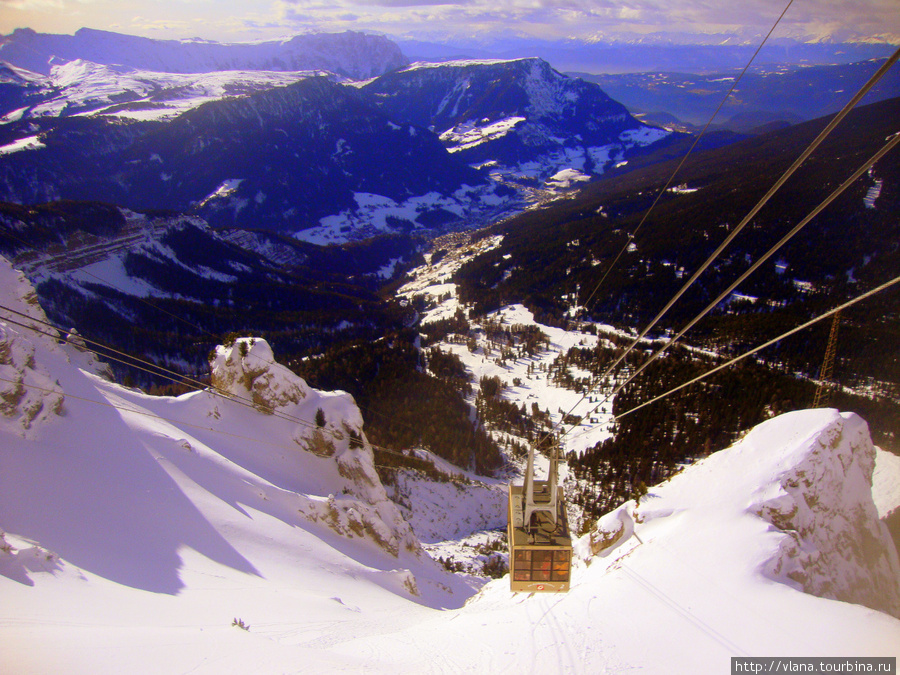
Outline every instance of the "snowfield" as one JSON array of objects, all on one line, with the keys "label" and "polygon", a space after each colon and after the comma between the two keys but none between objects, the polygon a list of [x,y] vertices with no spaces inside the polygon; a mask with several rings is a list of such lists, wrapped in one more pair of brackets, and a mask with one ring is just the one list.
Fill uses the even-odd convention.
[{"label": "snowfield", "polygon": [[[178,397],[154,397],[113,384],[91,354],[34,332],[44,318],[24,277],[0,259],[0,303],[21,314],[0,313],[0,671],[6,673],[290,673],[317,672],[415,673],[556,672],[589,673],[729,673],[731,656],[899,656],[900,648],[900,562],[881,516],[900,506],[896,458],[875,450],[862,419],[832,410],[801,411],[768,420],[731,448],[711,456],[610,514],[578,542],[571,591],[564,595],[519,595],[510,593],[507,578],[489,582],[450,573],[429,557],[419,542],[503,523],[497,484],[473,483],[471,489],[410,487],[422,493],[405,509],[390,501],[377,475],[359,412],[349,395],[316,391],[276,363],[266,341],[243,339],[215,350],[212,379],[226,394],[200,391]],[[523,320],[512,307],[506,318]]]},{"label": "snowfield", "polygon": [[297,231],[293,236],[299,240],[325,246],[396,232],[398,222],[409,230],[427,232],[434,228],[419,223],[420,216],[441,211],[448,223],[490,221],[490,214],[502,213],[516,206],[518,202],[507,195],[498,195],[496,183],[475,187],[463,185],[452,194],[447,196],[434,192],[409,197],[402,202],[398,202],[386,196],[369,193],[354,193],[356,208],[323,217],[319,221],[319,225]]}]

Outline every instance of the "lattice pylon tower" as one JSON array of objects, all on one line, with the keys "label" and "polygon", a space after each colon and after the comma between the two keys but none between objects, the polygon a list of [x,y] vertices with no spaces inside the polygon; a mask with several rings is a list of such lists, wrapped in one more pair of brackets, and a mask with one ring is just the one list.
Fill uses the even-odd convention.
[{"label": "lattice pylon tower", "polygon": [[833,388],[830,381],[833,371],[834,362],[836,354],[837,337],[840,320],[840,312],[837,312],[834,316],[824,358],[819,374],[819,380],[813,404],[813,408],[827,407],[829,406]]}]

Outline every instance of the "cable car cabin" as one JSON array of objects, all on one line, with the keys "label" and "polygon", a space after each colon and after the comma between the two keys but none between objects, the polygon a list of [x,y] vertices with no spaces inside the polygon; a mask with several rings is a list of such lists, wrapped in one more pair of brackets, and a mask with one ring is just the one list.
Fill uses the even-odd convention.
[{"label": "cable car cabin", "polygon": [[509,545],[510,587],[513,592],[567,592],[569,588],[571,569],[572,546],[563,499],[558,499],[555,522],[548,511],[542,510],[531,513],[528,527],[524,526],[523,510],[525,485],[509,485],[509,522],[508,531]]},{"label": "cable car cabin", "polygon": [[557,483],[557,456],[551,459],[549,481],[537,481],[533,480],[533,447],[529,453],[528,463],[524,485],[509,485],[508,516],[508,527],[510,586],[512,592],[568,592],[570,583],[572,551],[572,542],[568,526],[565,502],[559,491]]}]

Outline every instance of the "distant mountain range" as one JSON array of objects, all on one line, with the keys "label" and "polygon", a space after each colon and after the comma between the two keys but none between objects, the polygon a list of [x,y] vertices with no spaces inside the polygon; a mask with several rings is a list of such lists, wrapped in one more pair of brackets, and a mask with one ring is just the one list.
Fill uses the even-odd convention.
[{"label": "distant mountain range", "polygon": [[[548,40],[522,37],[473,38],[431,42],[401,37],[388,37],[348,31],[340,34],[310,33],[277,40],[226,44],[202,39],[160,40],[85,28],[72,35],[45,34],[24,27],[0,38],[0,60],[47,76],[52,66],[78,59],[141,70],[176,73],[198,73],[228,70],[258,70],[279,71],[324,70],[356,80],[373,77],[417,61],[440,62],[463,59],[518,59],[539,56],[557,70],[593,73],[669,72],[711,74],[745,66],[759,45],[759,35],[687,35],[667,33],[614,38]],[[880,42],[831,42],[797,37],[770,40],[754,61],[758,65],[824,65],[852,63],[890,55],[897,46]]]},{"label": "distant mountain range", "polygon": [[373,77],[406,64],[406,59],[396,44],[381,36],[352,32],[337,34],[304,34],[281,40],[250,43],[221,43],[203,40],[160,40],[83,28],[72,35],[43,34],[27,28],[16,30],[8,36],[0,36],[0,60],[46,75],[50,73],[52,66],[79,59],[106,65],[113,65],[142,70],[175,73],[200,73],[231,70],[257,70],[280,71],[325,70],[354,79]]},{"label": "distant mountain range", "polygon": [[563,76],[538,59],[472,62],[410,67],[367,81],[341,83],[333,73],[247,71],[195,74],[160,73],[78,60],[53,66],[47,76],[8,63],[0,76],[0,199],[24,204],[64,199],[102,201],[137,210],[165,209],[200,215],[213,225],[263,229],[296,235],[316,243],[335,243],[393,232],[436,231],[481,225],[602,173],[640,149],[672,134],[640,123],[595,84]]},{"label": "distant mountain range", "polygon": [[[558,70],[610,74],[652,72],[669,72],[710,74],[741,68],[748,63],[759,45],[761,36],[718,35],[700,36],[667,34],[635,35],[628,39],[601,38],[596,40],[544,40],[529,38],[508,38],[457,40],[442,42],[429,42],[396,37],[395,41],[411,61],[443,61],[459,59],[521,58],[539,56]],[[768,42],[754,61],[757,65],[824,65],[852,63],[869,59],[890,56],[897,45],[875,42],[827,42],[785,38]]]},{"label": "distant mountain range", "polygon": [[[0,200],[28,204],[67,199],[105,202],[136,210],[163,209],[201,216],[215,227],[255,228],[293,235],[318,244],[338,243],[391,233],[433,233],[480,226],[550,199],[634,160],[651,164],[682,145],[684,135],[659,128],[686,129],[685,118],[721,95],[733,76],[608,76],[601,85],[561,74],[540,58],[408,64],[399,47],[385,38],[352,33],[298,36],[289,40],[229,45],[199,41],[153,40],[84,29],[72,36],[46,35],[22,28],[0,42],[0,129]],[[837,102],[874,64],[865,64],[757,75],[742,84],[729,112],[743,116],[731,125],[742,133],[799,121]],[[671,114],[638,121],[619,100],[619,93],[635,111]],[[727,134],[705,141],[713,146],[735,141],[737,137]],[[889,80],[879,95],[889,94],[896,80]]]},{"label": "distant mountain range", "polygon": [[228,97],[242,96],[279,86],[285,86],[312,76],[327,76],[336,82],[338,77],[326,71],[267,71],[251,70],[217,71],[206,73],[164,73],[102,64],[79,59],[52,66],[50,75],[44,75],[0,62],[0,124],[25,118],[64,117],[76,115],[100,115],[140,121],[169,120],[204,103]]},{"label": "distant mountain range", "polygon": [[[736,90],[726,102],[715,121],[716,125],[744,132],[762,123],[780,120],[791,123],[813,119],[838,111],[884,62],[883,57],[854,63],[822,66],[796,66],[758,67],[744,75]],[[594,75],[586,73],[569,73],[598,84],[611,96],[622,103],[633,113],[651,113],[650,120],[661,121],[658,113],[666,113],[689,125],[705,125],[733,84],[738,70],[707,75],[696,75],[672,72]],[[891,68],[864,99],[865,104],[900,96],[900,68]]]},{"label": "distant mountain range", "polygon": [[[165,209],[197,213],[216,225],[240,225],[289,232],[304,230],[324,217],[354,206],[354,194],[375,194],[390,200],[431,193],[449,195],[465,184],[486,186],[485,178],[449,155],[432,134],[392,122],[357,91],[323,78],[312,78],[247,96],[213,101],[185,113],[170,122],[123,123],[103,117],[64,117],[12,123],[39,139],[40,147],[4,155],[0,161],[4,200],[26,203],[65,199],[105,201],[138,210]],[[362,224],[354,239],[378,233]]]}]

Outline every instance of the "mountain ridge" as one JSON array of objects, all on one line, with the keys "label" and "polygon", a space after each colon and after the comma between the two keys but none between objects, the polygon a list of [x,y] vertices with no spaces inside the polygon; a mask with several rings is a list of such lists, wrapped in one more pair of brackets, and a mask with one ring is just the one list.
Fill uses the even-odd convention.
[{"label": "mountain ridge", "polygon": [[671,133],[644,124],[630,116],[626,109],[593,84],[567,77],[552,69],[546,61],[535,57],[504,61],[458,61],[436,64],[415,64],[382,76],[364,84],[362,88],[373,95],[379,106],[395,118],[408,119],[435,131],[449,151],[470,165],[482,166],[498,179],[541,187],[555,174],[564,170],[578,171],[587,181],[591,175],[599,175],[625,158],[630,147],[662,140]]},{"label": "mountain ridge", "polygon": [[[143,71],[121,71],[80,61],[56,67],[43,95],[9,82],[5,123],[0,129],[0,198],[26,204],[64,199],[112,202],[132,210],[169,209],[200,215],[214,225],[266,229],[325,244],[397,232],[439,232],[481,225],[524,208],[530,202],[550,199],[624,161],[633,153],[677,135],[636,121],[596,85],[564,77],[539,58],[504,62],[424,65],[346,86],[327,76],[305,73],[251,74],[176,79]],[[30,95],[33,105],[19,108]]]},{"label": "mountain ridge", "polygon": [[[719,72],[742,68],[750,59],[759,45],[761,36],[709,35],[703,44],[690,44],[683,36],[662,35],[636,35],[628,39],[616,40],[603,35],[587,40],[557,40],[526,37],[478,36],[433,42],[397,36],[393,38],[410,60],[441,61],[452,59],[492,58],[511,59],[538,55],[558,70],[614,74],[649,72],[685,72],[698,74]],[[891,39],[871,43],[857,42],[808,42],[801,39],[776,39],[765,46],[756,59],[756,63],[771,64],[782,63],[816,65],[861,61],[872,58],[887,57],[896,49],[896,35]],[[696,42],[696,36],[689,36]]]},{"label": "mountain ridge", "polygon": [[[248,95],[203,103],[169,122],[122,123],[104,118],[61,118],[54,120],[23,120],[8,126],[33,135],[31,123],[46,129],[34,150],[0,155],[0,171],[6,200],[27,203],[64,199],[107,201],[135,210],[172,209],[197,213],[219,226],[238,224],[294,233],[320,225],[319,220],[357,207],[355,195],[373,194],[400,202],[419,196],[422,204],[409,207],[411,219],[397,218],[409,230],[427,225],[414,223],[418,210],[443,212],[456,221],[468,210],[493,209],[492,202],[478,203],[498,191],[481,175],[448,154],[433,134],[395,123],[355,89],[339,85],[324,77],[314,77]],[[357,239],[397,230],[382,221],[363,220],[359,225],[337,225],[329,231],[331,240]],[[455,200],[453,194],[467,185],[476,193],[474,199]],[[447,213],[441,200],[459,209],[459,213]]]},{"label": "mountain ridge", "polygon": [[[767,114],[793,123],[798,118],[805,121],[837,112],[855,91],[859,90],[884,62],[884,58],[873,59],[845,64],[789,66],[778,64],[774,66],[756,66],[742,76],[738,90],[726,100],[725,96],[734,84],[738,71],[719,72],[706,75],[664,72],[611,75],[572,74],[596,83],[635,113],[666,112],[687,123],[703,126],[724,99],[724,104],[714,125],[728,126],[728,118],[743,113]],[[887,72],[865,97],[863,105],[900,96],[900,72],[895,67]]]},{"label": "mountain ridge", "polygon": [[364,79],[404,65],[407,61],[393,42],[381,36],[348,31],[343,33],[298,35],[287,39],[253,43],[220,43],[209,41],[160,40],[86,28],[82,28],[73,35],[41,34],[31,29],[16,29],[12,34],[0,37],[0,59],[47,76],[53,63],[82,59],[108,65],[119,65],[154,71],[182,73],[196,73],[217,70],[269,70],[280,71],[325,70],[356,79]]}]

